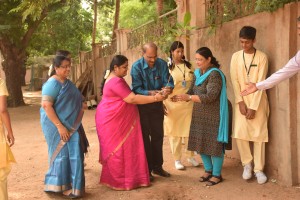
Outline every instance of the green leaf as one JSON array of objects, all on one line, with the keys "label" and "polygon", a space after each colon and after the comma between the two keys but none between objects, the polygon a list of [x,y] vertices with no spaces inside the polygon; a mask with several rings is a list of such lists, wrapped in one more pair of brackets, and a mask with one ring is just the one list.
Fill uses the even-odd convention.
[{"label": "green leaf", "polygon": [[191,13],[190,12],[186,12],[184,16],[183,25],[184,26],[190,25],[189,24],[191,20]]}]

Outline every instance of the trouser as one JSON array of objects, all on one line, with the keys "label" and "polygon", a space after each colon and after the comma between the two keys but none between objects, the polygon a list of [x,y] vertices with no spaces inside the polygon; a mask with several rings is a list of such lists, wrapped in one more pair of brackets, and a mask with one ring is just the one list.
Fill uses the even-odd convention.
[{"label": "trouser", "polygon": [[219,176],[221,175],[222,167],[224,159],[224,152],[221,157],[216,156],[212,156],[205,154],[200,154],[204,165],[205,171],[209,171],[213,173],[211,174],[214,176]]},{"label": "trouser", "polygon": [[163,132],[163,121],[164,117],[163,108],[162,102],[156,102],[158,103],[154,103],[143,105],[138,105],[139,111],[141,124],[144,144],[147,159],[148,163],[148,167],[150,172],[154,169],[158,169],[162,167],[163,161],[163,154],[162,150],[163,140],[164,135]]},{"label": "trouser", "polygon": [[[169,140],[171,149],[171,151],[175,160],[180,160],[182,155],[182,154],[181,150],[183,145],[185,146],[184,150],[187,158],[192,158],[194,154],[194,152],[193,151],[189,151],[187,150],[188,142],[189,137],[183,137],[169,136]],[[183,143],[184,140],[184,145]]]},{"label": "trouser", "polygon": [[11,167],[9,166],[5,168],[1,168],[0,171],[0,199],[3,200],[8,200],[7,183],[7,177],[11,169]]},{"label": "trouser", "polygon": [[238,148],[243,166],[252,162],[253,159],[254,163],[254,172],[263,171],[265,163],[265,143],[263,142],[253,142],[253,155],[252,157],[249,141],[244,140],[236,139],[237,146]]}]

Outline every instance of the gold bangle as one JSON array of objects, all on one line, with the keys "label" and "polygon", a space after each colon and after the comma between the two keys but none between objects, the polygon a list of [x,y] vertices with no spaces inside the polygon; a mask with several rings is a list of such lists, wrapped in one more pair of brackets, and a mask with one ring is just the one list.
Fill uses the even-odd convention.
[{"label": "gold bangle", "polygon": [[60,123],[59,122],[54,124],[57,126],[60,126]]},{"label": "gold bangle", "polygon": [[189,95],[189,101],[193,100],[192,99],[192,95]]},{"label": "gold bangle", "polygon": [[157,99],[155,95],[153,96],[155,101],[157,101]]}]

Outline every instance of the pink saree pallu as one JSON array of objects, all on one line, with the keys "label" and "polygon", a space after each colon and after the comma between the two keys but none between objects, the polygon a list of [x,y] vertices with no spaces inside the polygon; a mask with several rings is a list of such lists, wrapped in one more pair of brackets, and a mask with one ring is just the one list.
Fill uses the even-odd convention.
[{"label": "pink saree pallu", "polygon": [[98,105],[96,115],[96,121],[97,131],[100,147],[100,152],[99,159],[102,166],[102,171],[100,179],[100,183],[117,190],[130,190],[139,187],[150,185],[149,178],[149,172],[144,147],[138,110],[136,105],[129,104],[122,100],[132,92],[124,79],[116,77],[107,82],[104,88],[104,94],[101,103]]}]

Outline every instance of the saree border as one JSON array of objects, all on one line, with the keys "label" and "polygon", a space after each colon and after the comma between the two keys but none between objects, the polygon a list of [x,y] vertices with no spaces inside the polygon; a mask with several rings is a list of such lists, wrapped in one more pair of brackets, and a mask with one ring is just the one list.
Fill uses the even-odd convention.
[{"label": "saree border", "polygon": [[131,126],[129,130],[125,136],[122,140],[112,152],[108,155],[106,159],[105,158],[103,162],[100,163],[106,163],[110,157],[114,155],[121,147],[125,142],[129,136],[132,132],[132,131],[134,128],[136,124],[137,120],[136,118],[135,120]]},{"label": "saree border", "polygon": [[133,190],[139,188],[143,188],[152,186],[151,185],[151,183],[147,184],[137,184],[136,186],[132,187],[118,188],[120,187],[114,187],[107,183],[99,183],[101,184],[115,190],[120,191],[128,191]]},{"label": "saree border", "polygon": [[[67,142],[65,142],[62,140],[61,139],[57,146],[51,157],[50,162],[50,168],[53,164],[53,163],[57,156],[60,152],[64,146]],[[85,111],[81,110],[76,119],[73,126],[71,127],[70,134],[70,138],[71,138],[73,134],[74,134],[77,129],[73,128],[75,127],[79,127],[79,125],[81,122],[84,112]]]},{"label": "saree border", "polygon": [[[68,190],[72,188],[72,184],[70,183],[71,184],[63,185],[59,185],[61,186],[56,185],[46,184],[45,185],[44,191],[49,192],[47,191],[56,192],[62,192]],[[72,194],[76,196],[81,196],[85,193],[83,189],[83,191],[76,189],[72,189]]]},{"label": "saree border", "polygon": [[52,103],[54,102],[54,101],[53,97],[47,95],[43,95],[42,97],[42,101],[48,101]]}]

